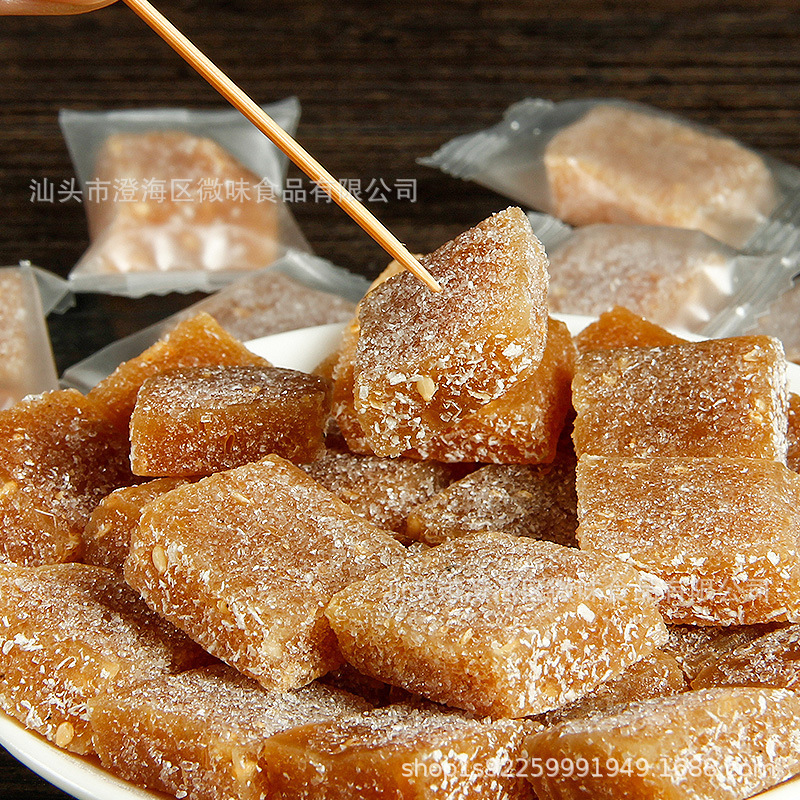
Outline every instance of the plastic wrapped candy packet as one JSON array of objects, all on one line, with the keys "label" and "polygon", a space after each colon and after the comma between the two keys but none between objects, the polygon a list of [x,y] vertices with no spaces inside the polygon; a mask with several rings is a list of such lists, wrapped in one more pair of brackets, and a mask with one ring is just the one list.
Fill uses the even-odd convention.
[{"label": "plastic wrapped candy packet", "polygon": [[[174,291],[214,291],[242,274],[267,266],[290,249],[310,249],[281,196],[287,160],[252,124],[236,111],[191,111],[183,109],[146,109],[104,112],[62,111],[59,119],[79,181],[86,210],[91,244],[70,273],[70,286],[76,291],[103,292],[133,296]],[[264,107],[282,128],[294,133],[299,117],[299,102],[292,98]]]},{"label": "plastic wrapped candy packet", "polygon": [[727,336],[743,332],[758,311],[790,286],[791,267],[797,259],[781,253],[744,253],[696,230],[664,226],[617,223],[597,223],[575,228],[546,213],[528,212],[534,232],[544,245],[549,259],[549,285],[548,300],[551,312],[597,316],[619,305],[678,334]]},{"label": "plastic wrapped candy packet", "polygon": [[67,369],[62,375],[61,384],[85,392],[110,373],[121,363],[140,354],[180,322],[202,311],[211,314],[228,333],[243,341],[310,326],[349,321],[354,314],[355,304],[364,294],[369,284],[367,280],[314,255],[292,250],[271,266],[242,278],[163,320],[115,342]]},{"label": "plastic wrapped candy packet", "polygon": [[56,309],[69,295],[64,283],[55,276],[33,267],[27,262],[22,262],[19,266],[0,268],[0,409],[9,407],[27,395],[40,393],[58,388],[58,381],[51,344],[45,318],[50,311]]},{"label": "plastic wrapped candy packet", "polygon": [[[665,225],[699,230],[736,248],[758,233],[800,187],[800,169],[767,158],[714,131],[646,105],[617,100],[579,100],[558,102],[529,98],[508,107],[501,122],[485,130],[457,137],[420,162],[461,178],[473,180],[534,209],[548,212],[573,225],[609,222]],[[800,215],[787,222],[796,229]]]},{"label": "plastic wrapped candy packet", "polygon": [[787,359],[800,364],[800,276],[798,276],[793,286],[776,298],[752,321],[751,332],[773,336],[780,339],[783,343]]}]

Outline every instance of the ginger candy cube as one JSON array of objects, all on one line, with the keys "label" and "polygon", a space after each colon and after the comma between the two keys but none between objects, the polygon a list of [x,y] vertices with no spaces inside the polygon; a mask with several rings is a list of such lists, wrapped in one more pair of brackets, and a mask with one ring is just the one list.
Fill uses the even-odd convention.
[{"label": "ginger candy cube", "polygon": [[548,542],[485,532],[446,542],[341,590],[325,611],[347,661],[363,673],[404,688],[435,701],[483,715],[521,717],[553,709],[586,694],[665,642],[668,634],[641,574],[617,559],[598,557]]},{"label": "ginger candy cube", "polygon": [[723,458],[664,458],[634,459],[585,456],[578,463],[576,480],[579,514],[578,540],[582,549],[623,559],[666,582],[667,588],[659,607],[668,622],[707,625],[737,625],[781,621],[800,621],[800,559],[797,554],[800,531],[800,477],[778,462],[761,459]]},{"label": "ginger candy cube", "polygon": [[145,476],[198,476],[228,469],[274,454],[298,463],[310,462],[324,452],[323,434],[330,408],[329,384],[324,379],[293,370],[272,367],[222,366],[178,370],[146,379],[139,390],[130,425],[131,464],[134,474]]},{"label": "ginger candy cube", "polygon": [[223,664],[152,679],[125,692],[102,694],[88,704],[97,750],[104,766],[116,774],[139,785],[193,800],[215,800],[219,798],[237,798],[241,800],[261,800],[269,796],[266,779],[272,760],[269,738],[284,729],[332,720],[341,722],[372,707],[365,701],[347,693],[315,683],[295,691],[270,691]]},{"label": "ginger candy cube", "polygon": [[105,568],[79,564],[61,564],[32,567],[0,565],[0,708],[61,747],[79,753],[94,752],[86,703],[101,692],[116,693],[143,681],[208,662],[209,656],[177,630],[154,614],[125,583],[120,575]]},{"label": "ginger candy cube", "polygon": [[351,582],[405,558],[405,548],[390,535],[360,517],[299,468],[275,455],[177,488],[146,505],[123,570],[127,580],[158,613],[175,624],[214,655],[269,688],[286,689],[302,686],[341,664],[341,656],[323,611],[334,594]]},{"label": "ginger candy cube", "polygon": [[663,798],[671,800],[742,800],[782,781],[800,771],[800,696],[784,689],[744,688],[719,688],[694,691],[646,700],[616,709],[609,714],[568,721],[530,735],[526,741],[530,761],[529,778],[539,800],[576,800],[587,797],[609,800],[621,798]]},{"label": "ginger candy cube", "polygon": [[276,734],[266,743],[270,754],[269,779],[270,797],[300,800],[351,800],[355,798],[405,798],[417,800],[484,798],[495,800],[533,800],[530,786],[518,773],[524,757],[523,742],[531,723],[514,720],[477,720],[457,711],[418,704],[398,704],[342,719],[299,726]]},{"label": "ginger candy cube", "polygon": [[584,352],[577,360],[572,399],[576,410],[573,437],[577,454],[639,458],[675,456],[761,458],[785,462],[787,413],[786,363],[781,344],[774,338],[759,336],[746,336],[649,348],[625,348]]},{"label": "ginger candy cube", "polygon": [[97,405],[74,389],[63,389],[27,398],[8,409],[0,410],[0,561],[31,565],[51,564],[79,560],[81,556],[83,531],[95,506],[111,491],[135,482],[128,461],[128,438],[123,436],[104,418]]},{"label": "ginger candy cube", "polygon": [[442,292],[432,292],[406,271],[387,278],[364,297],[359,305],[359,332],[354,361],[354,404],[358,420],[371,447],[377,455],[394,456],[424,445],[430,438],[505,393],[542,360],[547,336],[547,260],[540,242],[534,237],[528,219],[519,208],[499,212],[422,259],[422,263],[441,284]]},{"label": "ginger candy cube", "polygon": [[603,313],[579,332],[574,339],[578,353],[601,349],[614,349],[622,347],[657,347],[683,343],[687,341],[671,333],[664,328],[621,306],[617,306]]}]

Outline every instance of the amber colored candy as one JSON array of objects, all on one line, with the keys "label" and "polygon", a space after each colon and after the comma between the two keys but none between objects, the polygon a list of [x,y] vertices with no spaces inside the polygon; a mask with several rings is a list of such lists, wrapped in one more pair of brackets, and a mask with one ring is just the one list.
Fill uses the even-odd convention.
[{"label": "amber colored candy", "polygon": [[646,458],[652,456],[723,456],[767,459],[785,462],[787,413],[786,364],[780,342],[769,337],[746,336],[651,348],[625,348],[587,352],[578,357],[573,385],[573,401],[576,412],[573,435],[576,454]]},{"label": "amber colored candy", "polygon": [[[273,262],[278,254],[278,216],[276,203],[256,201],[254,190],[260,179],[212,139],[176,130],[154,131],[139,133],[115,133],[108,137],[97,156],[92,178],[100,185],[129,187],[130,197],[122,189],[120,198],[88,199],[87,214],[92,244],[80,263],[81,269],[94,273],[164,272],[170,270],[248,270],[259,269]],[[155,179],[171,189],[163,196],[151,195],[147,188]],[[225,186],[244,186],[247,190],[238,196],[225,192]]]},{"label": "amber colored candy", "polygon": [[376,708],[400,702],[413,701],[418,699],[403,689],[384,682],[361,673],[345,661],[341,666],[321,677],[318,681],[329,686],[348,692],[364,699]]},{"label": "amber colored candy", "polygon": [[406,538],[406,521],[410,511],[427,500],[450,484],[454,472],[446,465],[434,462],[423,462],[405,458],[391,459],[343,452],[329,451],[315,462],[302,466],[308,474],[350,506],[356,513],[380,527],[392,531],[401,538]]},{"label": "amber colored candy", "polygon": [[617,306],[603,313],[594,321],[581,330],[574,338],[578,354],[592,350],[613,349],[623,347],[657,347],[683,343],[687,341],[675,335],[658,325],[621,306]]},{"label": "amber colored candy", "polygon": [[87,716],[87,702],[101,692],[115,693],[145,680],[208,662],[208,656],[170,625],[152,613],[116,572],[101,567],[79,564],[62,564],[37,567],[0,566],[0,708],[61,747],[80,753],[92,752],[92,735]]},{"label": "amber colored candy", "polygon": [[588,695],[553,711],[537,716],[536,720],[544,725],[549,726],[573,719],[608,713],[618,706],[655,697],[669,696],[685,690],[687,686],[686,678],[678,661],[672,656],[660,650],[656,651],[631,665],[619,676],[603,683]]},{"label": "amber colored candy", "polygon": [[588,797],[609,800],[624,798],[663,798],[671,800],[742,800],[774,785],[800,771],[800,696],[785,689],[735,688],[698,690],[634,703],[608,714],[569,721],[530,735],[525,742],[531,758],[529,776],[539,800],[576,800]]},{"label": "amber colored candy", "polygon": [[540,242],[534,237],[528,219],[519,208],[499,212],[420,260],[438,281],[443,290],[434,293],[405,271],[390,277],[364,296],[359,309],[359,332],[354,361],[354,403],[360,425],[376,455],[393,456],[421,447],[433,436],[507,392],[523,374],[541,361],[547,339],[547,260]]},{"label": "amber colored candy", "polygon": [[298,463],[310,462],[324,452],[324,431],[330,409],[330,386],[324,379],[296,371],[272,367],[222,366],[178,370],[146,379],[139,390],[130,425],[131,466],[134,473],[143,476],[181,476],[206,475],[255,461],[271,453]]},{"label": "amber colored candy", "polygon": [[95,506],[111,491],[134,482],[128,462],[128,440],[106,421],[95,404],[74,389],[63,389],[28,398],[8,409],[0,411],[0,559],[26,565],[37,565],[79,560],[82,547],[81,535]]},{"label": "amber colored candy", "polygon": [[157,612],[174,623],[207,650],[269,688],[287,689],[301,686],[341,664],[342,658],[323,612],[332,596],[351,582],[405,558],[405,548],[390,535],[360,517],[299,468],[275,455],[180,487],[151,502],[143,511],[138,530],[134,533],[124,573],[127,580]]},{"label": "amber colored candy", "polygon": [[795,472],[800,472],[800,395],[793,392],[789,392],[787,436],[788,443],[787,454],[787,466]]},{"label": "amber colored candy", "polygon": [[635,570],[617,559],[599,557],[548,542],[486,532],[445,542],[341,590],[325,611],[347,661],[363,673],[448,705],[494,716],[520,717],[553,709],[586,694],[662,644],[668,637],[654,601]]},{"label": "amber colored candy", "polygon": [[512,720],[476,720],[452,710],[409,704],[397,704],[349,718],[300,726],[278,733],[270,739],[269,797],[284,800],[351,800],[355,798],[396,798],[400,800],[417,800],[485,798],[493,800],[533,800],[530,785],[516,773],[524,757],[523,742],[529,723]]},{"label": "amber colored candy", "polygon": [[138,391],[145,379],[174,370],[196,367],[231,365],[238,366],[270,366],[268,362],[247,349],[244,344],[229,334],[208,314],[202,312],[180,323],[161,339],[138,356],[124,362],[110,375],[98,383],[89,393],[89,397],[98,403],[112,422],[127,434]]},{"label": "amber colored candy", "polygon": [[579,516],[578,540],[582,549],[624,559],[638,568],[658,576],[668,585],[659,607],[669,622],[708,625],[736,625],[800,619],[800,560],[798,556],[798,534],[800,530],[800,477],[778,462],[761,459],[721,458],[667,458],[633,459],[586,456],[579,460],[576,476]]},{"label": "amber colored candy", "polygon": [[554,458],[562,430],[571,411],[571,384],[574,371],[575,349],[570,332],[564,322],[548,319],[547,343],[540,363],[522,374],[517,382],[501,396],[462,418],[408,452],[417,457],[451,462],[528,463],[549,462]]},{"label": "amber colored candy", "polygon": [[105,767],[128,781],[190,800],[217,800],[221,798],[260,800],[269,796],[265,780],[272,764],[270,737],[284,729],[331,720],[342,721],[371,708],[367,702],[343,692],[315,683],[295,691],[269,691],[229,667],[220,665],[157,678],[125,692],[101,694],[90,703],[90,715],[97,751]]},{"label": "amber colored candy", "polygon": [[705,665],[692,681],[693,688],[716,686],[759,686],[797,690],[800,686],[800,625],[793,624],[764,633],[759,637],[738,643]]},{"label": "amber colored candy", "polygon": [[159,478],[142,484],[116,489],[102,499],[92,512],[83,533],[84,549],[82,562],[109,568],[122,573],[124,561],[128,553],[133,530],[138,526],[143,506],[162,494],[184,483],[180,478]]},{"label": "amber colored candy", "polygon": [[478,532],[492,531],[553,541],[563,545],[576,546],[575,532],[577,528],[577,501],[575,493],[575,458],[563,454],[552,463],[543,465],[486,465],[455,482],[409,513],[407,529],[412,538],[432,545]]},{"label": "amber colored candy", "polygon": [[770,170],[760,156],[728,138],[713,135],[668,117],[609,103],[596,105],[577,121],[558,132],[546,146],[544,162],[555,215],[576,226],[597,223],[639,223],[700,230],[717,239],[740,246],[760,220],[773,209],[777,197]]}]

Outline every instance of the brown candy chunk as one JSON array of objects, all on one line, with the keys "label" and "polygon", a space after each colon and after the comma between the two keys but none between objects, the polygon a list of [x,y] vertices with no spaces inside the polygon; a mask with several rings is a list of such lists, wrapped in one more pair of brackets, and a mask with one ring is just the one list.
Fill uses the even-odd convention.
[{"label": "brown candy chunk", "polygon": [[785,359],[779,341],[768,337],[744,336],[652,348],[627,348],[587,352],[578,358],[573,386],[573,401],[576,412],[573,437],[577,454],[646,458],[652,456],[721,456],[768,459],[785,462],[786,452],[787,396]]},{"label": "brown candy chunk", "polygon": [[5,410],[0,411],[0,560],[29,565],[36,565],[79,560],[82,548],[82,533],[95,506],[111,491],[134,481],[128,462],[128,442],[105,420],[96,404],[73,389],[64,389],[28,398]]},{"label": "brown candy chunk", "polygon": [[486,715],[517,717],[548,711],[587,693],[661,645],[668,637],[654,602],[636,571],[616,559],[600,558],[548,542],[487,533],[449,541],[342,589],[325,611],[347,661],[364,673],[440,702]]},{"label": "brown candy chunk", "polygon": [[343,721],[371,708],[368,703],[347,693],[315,683],[295,691],[269,691],[225,665],[187,671],[179,675],[156,678],[125,692],[102,694],[88,704],[97,750],[104,765],[114,773],[143,786],[193,800],[215,800],[222,797],[244,800],[263,800],[268,794],[267,779],[273,760],[269,737],[288,728],[331,720]]},{"label": "brown candy chunk", "polygon": [[800,395],[790,392],[789,396],[787,436],[788,443],[787,458],[787,466],[795,472],[800,472]]},{"label": "brown candy chunk", "polygon": [[61,747],[80,753],[93,752],[92,733],[88,720],[87,703],[101,692],[115,693],[143,681],[208,662],[208,656],[165,621],[153,614],[117,573],[104,568],[80,564],[63,564],[39,567],[0,566],[0,708]]},{"label": "brown candy chunk", "polygon": [[669,622],[708,625],[748,624],[800,619],[800,560],[798,556],[798,535],[800,531],[800,477],[777,462],[764,459],[718,458],[667,458],[633,459],[584,456],[578,463],[576,481],[580,522],[577,535],[582,549],[621,558],[665,581],[667,586],[659,607]]},{"label": "brown candy chunk", "polygon": [[299,464],[310,461],[324,452],[323,434],[330,407],[329,384],[321,378],[292,370],[271,367],[223,366],[178,370],[146,379],[139,390],[130,425],[132,472],[144,476],[182,476],[205,475],[243,465],[273,453]]},{"label": "brown candy chunk", "polygon": [[575,343],[578,353],[602,349],[613,349],[623,347],[656,347],[683,343],[685,340],[672,334],[667,330],[621,306],[617,306],[601,314],[598,319],[588,325],[575,336]]},{"label": "brown candy chunk", "polygon": [[422,263],[441,284],[442,292],[432,292],[406,271],[389,277],[365,296],[358,311],[360,328],[354,361],[354,404],[359,422],[372,449],[377,455],[394,456],[423,445],[433,436],[507,392],[523,374],[541,361],[547,337],[547,260],[540,242],[533,236],[528,219],[521,210],[512,208],[494,215],[422,259]]},{"label": "brown candy chunk", "polygon": [[299,468],[275,455],[180,487],[151,502],[144,511],[125,564],[125,578],[157,612],[174,623],[207,650],[269,688],[286,689],[302,686],[342,663],[341,655],[323,612],[332,596],[351,582],[404,559],[406,550],[390,535],[360,517]]},{"label": "brown candy chunk", "polygon": [[531,758],[530,779],[539,800],[570,800],[588,797],[609,800],[621,798],[668,798],[672,800],[742,800],[774,785],[800,771],[800,695],[783,689],[720,688],[694,691],[635,703],[609,714],[568,721],[527,737],[527,748]]}]

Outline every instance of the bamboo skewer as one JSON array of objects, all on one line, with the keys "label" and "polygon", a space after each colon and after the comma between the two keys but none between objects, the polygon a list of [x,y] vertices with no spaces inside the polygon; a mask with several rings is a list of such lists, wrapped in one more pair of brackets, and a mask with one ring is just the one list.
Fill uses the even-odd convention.
[{"label": "bamboo skewer", "polygon": [[440,285],[419,262],[389,230],[295,140],[266,114],[258,105],[154,7],[146,0],[124,0],[124,2],[221,94],[277,146],[294,164],[313,180],[363,229],[396,260],[434,291],[440,291]]}]

